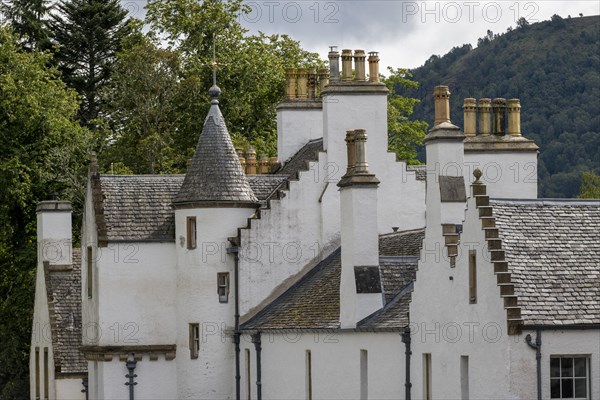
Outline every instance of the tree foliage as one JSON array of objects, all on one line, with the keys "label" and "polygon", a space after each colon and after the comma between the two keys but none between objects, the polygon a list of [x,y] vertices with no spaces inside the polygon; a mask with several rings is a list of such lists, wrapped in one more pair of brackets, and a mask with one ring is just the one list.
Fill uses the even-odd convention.
[{"label": "tree foliage", "polygon": [[127,11],[121,7],[119,0],[62,0],[57,6],[56,12],[52,13],[51,24],[51,36],[54,43],[58,45],[59,49],[55,57],[63,76],[63,80],[80,94],[82,98],[82,103],[79,112],[80,121],[86,126],[93,126],[93,121],[98,117],[103,100],[100,95],[101,89],[107,84],[111,74],[113,64],[116,60],[116,53],[120,48],[121,42],[130,32],[127,16]]},{"label": "tree foliage", "polygon": [[580,191],[578,197],[581,198],[587,198],[600,199],[600,176],[590,171],[584,171],[581,178],[582,182]]},{"label": "tree foliage", "polygon": [[0,150],[0,344],[0,399],[28,398],[28,360],[36,255],[36,204],[54,190],[64,198],[82,200],[81,165],[85,157],[85,143],[90,141],[87,133],[75,120],[78,105],[76,93],[66,88],[55,69],[47,67],[50,55],[44,53],[23,51],[18,39],[6,27],[0,27],[0,131],[1,145]]},{"label": "tree foliage", "polygon": [[538,192],[541,197],[575,197],[579,193],[582,171],[593,171],[600,174],[600,116],[598,112],[598,99],[600,95],[600,58],[598,54],[600,21],[598,16],[573,19],[563,19],[555,15],[551,21],[522,26],[502,35],[493,35],[491,41],[489,32],[475,50],[469,45],[454,48],[443,57],[433,57],[423,66],[413,70],[414,79],[421,83],[421,91],[407,90],[403,94],[424,100],[415,106],[415,118],[431,120],[433,116],[433,103],[430,99],[435,85],[448,84],[452,93],[451,102],[452,120],[461,127],[463,121],[462,100],[467,97],[482,98],[487,97],[520,98],[522,107],[521,118],[523,135],[534,140],[540,147],[540,155],[538,159]]},{"label": "tree foliage", "polygon": [[50,8],[49,0],[13,0],[0,3],[0,11],[10,23],[13,31],[18,37],[24,48],[31,51],[36,50],[45,50],[50,48],[50,42],[48,34],[47,19]]}]

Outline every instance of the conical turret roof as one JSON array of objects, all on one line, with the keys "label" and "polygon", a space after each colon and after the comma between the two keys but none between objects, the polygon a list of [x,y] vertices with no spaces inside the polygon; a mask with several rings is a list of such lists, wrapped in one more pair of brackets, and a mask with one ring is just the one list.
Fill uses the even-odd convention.
[{"label": "conical turret roof", "polygon": [[219,107],[217,98],[221,91],[215,86],[209,92],[212,97],[211,106],[203,127],[196,150],[180,190],[174,201],[175,206],[206,207],[241,207],[258,205],[258,201],[251,188],[242,168]]}]

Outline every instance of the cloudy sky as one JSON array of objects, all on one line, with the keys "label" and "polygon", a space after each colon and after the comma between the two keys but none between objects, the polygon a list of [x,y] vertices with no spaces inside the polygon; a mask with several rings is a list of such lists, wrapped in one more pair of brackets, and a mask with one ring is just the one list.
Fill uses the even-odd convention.
[{"label": "cloudy sky", "polygon": [[[262,31],[266,33],[284,33],[301,42],[304,48],[320,53],[325,59],[329,45],[337,45],[340,50],[344,48],[379,51],[383,67],[388,66],[411,68],[422,65],[432,54],[443,55],[453,47],[468,43],[475,46],[478,38],[483,37],[489,29],[498,34],[504,32],[522,16],[531,23],[547,20],[555,13],[566,19],[568,15],[578,19],[580,12],[585,16],[600,14],[600,2],[596,0],[582,1],[518,1],[510,0],[488,1],[410,1],[388,0],[247,0],[246,2],[252,9],[252,13],[239,17],[242,24],[252,31]],[[122,0],[123,5],[136,17],[143,19],[145,0]]]}]

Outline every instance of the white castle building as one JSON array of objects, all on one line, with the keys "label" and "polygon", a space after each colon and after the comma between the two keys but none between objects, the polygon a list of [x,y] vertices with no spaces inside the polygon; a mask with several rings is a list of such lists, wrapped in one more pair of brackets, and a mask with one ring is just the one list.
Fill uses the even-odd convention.
[{"label": "white castle building", "polygon": [[367,78],[365,51],[343,50],[341,56],[335,49],[329,54],[330,71],[288,69],[286,97],[277,110],[279,167],[269,174],[256,174],[256,157],[239,159],[218,106],[219,88],[211,87],[212,104],[186,175],[100,175],[93,160],[90,167],[80,249],[72,250],[70,203],[51,199],[38,206],[39,257],[31,353],[31,399],[483,399],[600,398],[600,200],[537,200],[537,146],[520,133],[520,105],[517,99],[464,99],[464,130],[451,123],[448,87],[435,87],[435,121],[426,139],[427,167],[409,167],[388,151],[386,86],[378,80],[378,53],[369,53]]}]

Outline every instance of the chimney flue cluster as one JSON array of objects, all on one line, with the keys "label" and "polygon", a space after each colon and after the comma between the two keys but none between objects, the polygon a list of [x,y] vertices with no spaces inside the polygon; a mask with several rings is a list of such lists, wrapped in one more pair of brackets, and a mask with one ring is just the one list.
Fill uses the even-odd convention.
[{"label": "chimney flue cluster", "polygon": [[[331,82],[335,82],[339,80],[347,82],[349,81],[379,83],[379,63],[380,59],[377,52],[369,52],[368,62],[369,64],[369,78],[367,81],[366,70],[366,64],[367,58],[364,50],[355,50],[353,54],[352,49],[343,49],[341,55],[342,62],[341,77],[339,69],[339,53],[333,51],[329,53],[329,58],[331,73]],[[337,68],[337,75],[334,75],[333,65]],[[354,70],[353,67],[353,60],[354,62]]]},{"label": "chimney flue cluster", "polygon": [[285,99],[288,101],[305,100],[315,100],[319,98],[320,93],[329,83],[329,70],[325,68],[317,70],[316,68],[313,67],[309,68],[287,68],[286,71]]},{"label": "chimney flue cluster", "polygon": [[494,135],[501,136],[507,134],[511,136],[521,136],[520,117],[520,112],[521,108],[519,99],[513,99],[507,100],[503,98],[481,98],[477,103],[475,98],[466,98],[463,105],[464,117],[464,130],[465,136],[489,136],[493,133]]},{"label": "chimney flue cluster", "polygon": [[279,163],[277,157],[273,157],[267,158],[266,154],[261,154],[258,160],[256,156],[256,152],[251,145],[245,153],[243,148],[237,146],[236,150],[242,169],[247,175],[262,174],[269,174],[275,171],[279,167]]},{"label": "chimney flue cluster", "polygon": [[378,184],[379,180],[369,171],[367,159],[367,134],[365,129],[355,129],[353,130],[348,130],[346,134],[347,154],[347,162],[348,162],[346,174],[342,178],[338,184],[338,186],[343,187],[355,184]]}]

